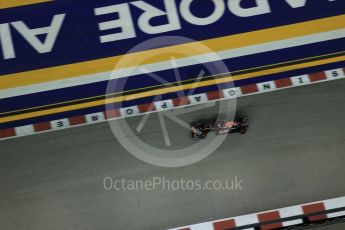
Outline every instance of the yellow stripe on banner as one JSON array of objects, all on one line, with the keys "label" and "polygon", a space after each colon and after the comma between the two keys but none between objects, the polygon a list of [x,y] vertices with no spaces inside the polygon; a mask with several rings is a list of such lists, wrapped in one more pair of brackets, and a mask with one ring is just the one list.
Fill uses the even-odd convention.
[{"label": "yellow stripe on banner", "polygon": [[0,0],[0,9],[12,8],[15,7],[29,5],[48,2],[52,2],[55,0]]},{"label": "yellow stripe on banner", "polygon": [[250,73],[234,76],[235,77],[230,76],[220,79],[216,79],[200,82],[160,89],[125,96],[121,96],[113,98],[105,99],[89,102],[74,105],[66,106],[50,109],[22,114],[6,117],[0,118],[0,123],[2,123],[24,119],[58,113],[75,110],[98,106],[101,105],[114,103],[128,100],[139,99],[145,97],[153,96],[173,92],[206,86],[218,84],[240,80],[271,74],[278,73],[290,70],[293,70],[321,65],[345,60],[345,56],[337,57],[314,61],[306,63],[296,64],[288,66],[280,67],[273,68],[268,70],[263,70],[252,73]]},{"label": "yellow stripe on banner", "polygon": [[[172,55],[177,58],[183,58],[208,53],[207,49],[202,51],[200,49],[200,43],[208,47],[215,52],[243,47],[270,42],[303,36],[339,29],[345,28],[345,15],[338,16],[321,19],[300,23],[250,32],[202,41],[145,51],[129,54],[78,63],[24,72],[0,76],[0,89],[6,89],[35,84],[66,79],[91,74],[112,71],[122,58],[129,60],[133,59],[133,62],[127,62],[125,66],[117,66],[119,69],[137,66],[136,61],[140,55],[139,59],[143,59],[140,65],[155,63],[170,60]],[[142,57],[153,57],[148,60]]]}]

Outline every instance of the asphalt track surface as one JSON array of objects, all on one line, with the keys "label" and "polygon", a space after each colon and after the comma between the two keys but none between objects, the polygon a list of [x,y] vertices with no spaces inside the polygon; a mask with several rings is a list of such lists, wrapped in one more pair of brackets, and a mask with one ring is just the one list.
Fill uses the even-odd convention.
[{"label": "asphalt track surface", "polygon": [[[144,163],[127,152],[112,135],[107,123],[76,128],[0,142],[0,229],[14,230],[67,229],[83,230],[106,229],[118,229],[145,230],[164,229],[288,206],[342,196],[345,194],[344,174],[345,170],[345,80],[324,83],[240,98],[238,102],[239,110],[246,111],[251,121],[250,131],[244,136],[231,134],[215,153],[198,163],[180,168],[161,168]],[[149,180],[155,177],[198,179],[213,179],[224,180],[238,176],[243,179],[242,190],[232,191],[106,191],[103,187],[103,179],[108,176],[118,178]],[[151,130],[145,133],[146,138],[161,142],[161,134],[155,126],[157,118],[154,114],[149,120],[148,125]],[[179,131],[178,125],[172,124],[171,132],[177,140],[185,140],[186,136]],[[190,120],[196,119],[213,111],[211,110],[189,115]],[[319,229],[344,229],[344,224],[323,227]],[[138,122],[142,117],[131,118],[130,122]]]}]

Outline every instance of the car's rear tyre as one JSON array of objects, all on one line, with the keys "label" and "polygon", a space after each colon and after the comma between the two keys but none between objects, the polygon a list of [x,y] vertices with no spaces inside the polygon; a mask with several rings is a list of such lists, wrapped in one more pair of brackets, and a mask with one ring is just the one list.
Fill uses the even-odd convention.
[{"label": "car's rear tyre", "polygon": [[241,134],[245,134],[247,132],[247,128],[245,127],[241,127],[239,133]]}]

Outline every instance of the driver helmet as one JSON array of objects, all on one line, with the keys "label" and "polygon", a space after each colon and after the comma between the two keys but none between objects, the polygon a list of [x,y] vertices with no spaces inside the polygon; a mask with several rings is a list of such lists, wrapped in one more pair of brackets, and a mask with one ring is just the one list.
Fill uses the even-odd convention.
[{"label": "driver helmet", "polygon": [[226,126],[231,128],[235,126],[236,123],[234,121],[230,121],[226,123]]}]

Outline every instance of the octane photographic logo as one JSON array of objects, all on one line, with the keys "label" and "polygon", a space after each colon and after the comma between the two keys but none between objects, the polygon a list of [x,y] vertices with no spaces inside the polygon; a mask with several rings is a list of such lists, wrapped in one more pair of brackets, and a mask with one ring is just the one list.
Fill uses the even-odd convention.
[{"label": "octane photographic logo", "polygon": [[[121,145],[131,154],[144,162],[161,167],[179,167],[188,165],[198,162],[213,153],[220,146],[227,136],[210,133],[207,138],[197,141],[191,139],[191,124],[209,119],[216,119],[233,120],[236,112],[236,96],[231,100],[223,100],[216,102],[207,102],[207,96],[196,89],[209,80],[215,81],[217,89],[219,83],[226,84],[226,88],[234,88],[233,82],[227,83],[221,82],[221,74],[229,76],[229,69],[218,55],[202,43],[184,37],[174,36],[164,36],[147,40],[135,46],[117,63],[108,82],[106,95],[113,95],[122,91],[122,102],[106,104],[106,111],[112,111],[120,108],[123,118],[108,121],[113,133]],[[161,91],[153,92],[158,89],[144,91],[144,96],[149,100],[148,105],[154,105],[155,110],[139,116],[138,108],[128,104],[134,97],[126,92],[126,84],[129,85],[129,81],[125,76],[134,76],[141,75],[140,82],[148,81],[157,83]],[[161,95],[169,92],[176,92],[178,98],[187,98],[192,103],[174,108],[172,100]],[[198,66],[197,74],[193,79],[183,80],[187,77],[182,74],[181,68],[187,66]],[[167,75],[161,76],[159,71],[168,70],[172,77],[167,80]],[[179,45],[178,48],[169,49],[169,47]],[[157,59],[164,60],[157,63]]]}]

